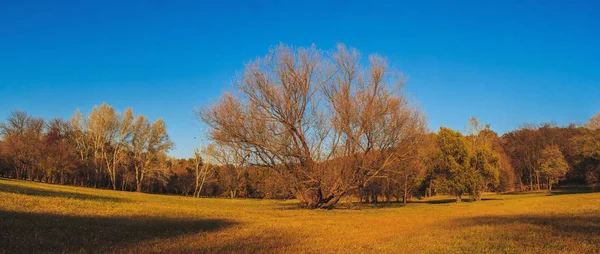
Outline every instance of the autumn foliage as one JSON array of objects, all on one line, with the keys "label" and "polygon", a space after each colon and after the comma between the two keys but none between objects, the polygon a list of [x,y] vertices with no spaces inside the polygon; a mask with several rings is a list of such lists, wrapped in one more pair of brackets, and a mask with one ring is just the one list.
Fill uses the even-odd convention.
[{"label": "autumn foliage", "polygon": [[600,113],[584,125],[557,126],[553,124],[527,125],[513,131],[499,135],[475,118],[468,119],[464,132],[443,127],[433,133],[428,130],[425,114],[403,90],[405,78],[390,69],[382,56],[371,55],[364,62],[357,50],[340,45],[335,50],[327,52],[314,48],[296,48],[280,45],[271,50],[269,54],[247,64],[244,71],[235,77],[233,91],[224,93],[217,102],[198,111],[198,117],[209,126],[210,143],[197,149],[192,158],[171,158],[167,154],[174,145],[168,135],[166,123],[160,119],[153,121],[142,115],[134,115],[132,108],[121,112],[106,104],[95,106],[87,116],[77,110],[70,120],[36,118],[23,111],[13,111],[0,126],[0,176],[44,182],[120,190],[175,194],[198,197],[296,198],[304,208],[332,208],[346,197],[362,203],[397,202],[443,194],[453,195],[458,203],[467,196],[472,200],[480,200],[484,192],[502,192],[548,190],[565,183],[584,184],[598,184],[600,177]]}]

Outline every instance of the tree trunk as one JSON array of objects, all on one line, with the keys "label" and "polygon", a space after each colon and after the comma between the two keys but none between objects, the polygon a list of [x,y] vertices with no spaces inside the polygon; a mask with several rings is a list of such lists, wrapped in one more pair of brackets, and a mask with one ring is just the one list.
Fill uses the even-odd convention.
[{"label": "tree trunk", "polygon": [[294,188],[293,191],[297,199],[301,201],[301,206],[305,208],[315,209],[319,208],[326,209],[332,209],[346,193],[348,190],[329,193],[325,196],[323,194],[321,189],[319,188],[315,190],[302,190],[298,188]]},{"label": "tree trunk", "polygon": [[387,180],[386,183],[386,187],[385,191],[386,201],[388,204],[391,203],[391,191],[390,182],[389,178],[385,179]]},{"label": "tree trunk", "polygon": [[197,193],[197,197],[200,197],[202,189],[203,189],[204,181],[202,181],[198,188]]},{"label": "tree trunk", "polygon": [[461,198],[462,195],[461,194],[457,194],[456,197],[456,203],[458,203],[462,202],[462,196]]},{"label": "tree trunk", "polygon": [[109,183],[112,187],[113,190],[116,190],[116,176],[114,171],[112,170],[110,170],[109,173],[109,179],[110,183]]},{"label": "tree trunk", "polygon": [[533,185],[534,179],[533,181],[533,176],[534,175],[530,174],[530,191],[533,191],[534,190]]},{"label": "tree trunk", "polygon": [[200,179],[199,166],[200,165],[196,164],[195,177],[195,185],[194,190],[193,197],[198,197],[199,195],[198,191],[199,189],[199,181]]},{"label": "tree trunk", "polygon": [[407,183],[408,179],[406,177],[405,180],[403,188],[403,203],[405,204],[407,203],[408,193],[408,188]]},{"label": "tree trunk", "polygon": [[16,179],[19,179],[20,181],[21,177],[21,170],[17,168],[16,173]]},{"label": "tree trunk", "polygon": [[520,179],[519,182],[520,191],[523,192],[525,188],[524,187],[523,181],[524,180]]},{"label": "tree trunk", "polygon": [[136,167],[136,192],[141,192],[142,188],[143,178],[144,180],[144,175],[145,175],[143,170]]},{"label": "tree trunk", "polygon": [[363,201],[363,194],[361,189],[359,189],[359,203],[362,203]]}]

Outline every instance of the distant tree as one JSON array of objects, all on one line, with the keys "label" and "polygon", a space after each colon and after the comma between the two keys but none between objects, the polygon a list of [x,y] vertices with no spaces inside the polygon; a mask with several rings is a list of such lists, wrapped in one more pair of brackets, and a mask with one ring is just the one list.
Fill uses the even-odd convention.
[{"label": "distant tree", "polygon": [[595,130],[587,130],[581,135],[576,136],[571,139],[572,144],[575,148],[575,166],[584,172],[584,179],[589,184],[594,184],[600,181],[600,129]]},{"label": "distant tree", "polygon": [[169,193],[173,193],[187,196],[195,194],[194,192],[195,184],[195,175],[193,163],[193,159],[184,159],[168,158],[166,162],[166,166],[170,172],[170,178],[167,186]]},{"label": "distant tree", "polygon": [[479,134],[484,130],[489,130],[490,127],[489,124],[483,125],[481,123],[477,118],[473,117],[470,118],[469,118],[465,127],[465,129],[467,137],[469,137],[470,141],[474,147],[478,145],[480,145],[475,143],[479,143],[487,141],[482,139]]},{"label": "distant tree", "polygon": [[476,179],[477,177],[479,183],[476,189],[471,192],[472,196],[475,200],[480,200],[482,193],[487,190],[496,188],[499,183],[499,179],[500,157],[498,153],[488,146],[484,146],[474,149],[472,152],[470,165],[472,168],[472,172],[477,175]]},{"label": "distant tree", "polygon": [[477,119],[473,118],[469,120],[467,128],[469,135],[465,137],[459,132],[444,127],[440,128],[437,137],[437,143],[439,151],[436,156],[441,157],[438,163],[434,164],[434,183],[440,190],[455,195],[457,202],[461,202],[461,196],[465,194],[469,194],[473,200],[480,200],[481,196],[484,191],[496,188],[499,182],[500,155],[494,150],[492,145],[495,137],[498,137],[487,127],[480,126]]},{"label": "distant tree", "polygon": [[89,121],[84,116],[78,108],[70,120],[70,123],[73,134],[74,145],[79,157],[80,162],[78,170],[82,182],[89,186],[96,186],[101,172],[101,168],[97,166],[99,159],[93,156],[97,154],[95,151],[94,143],[91,137],[91,134],[88,130]]},{"label": "distant tree", "polygon": [[498,192],[510,192],[515,190],[516,177],[515,174],[514,169],[511,164],[511,160],[510,158],[504,149],[501,138],[496,136],[495,143],[492,148],[498,153],[500,160],[498,188],[494,189]]},{"label": "distant tree", "polygon": [[203,185],[206,178],[206,173],[201,166],[203,166],[203,162],[201,154],[199,149],[195,147],[194,152],[194,157],[191,159],[193,163],[195,175],[195,185],[194,190],[193,197],[199,197]]},{"label": "distant tree", "polygon": [[0,137],[0,176],[5,177],[10,177],[11,167],[10,163],[8,162],[8,158],[6,154],[6,150],[4,142]]},{"label": "distant tree", "polygon": [[551,123],[548,123],[534,126],[530,125],[508,133],[502,136],[502,145],[505,151],[511,160],[511,165],[514,169],[517,182],[521,184],[521,190],[525,190],[524,185],[529,185],[528,189],[533,190],[540,189],[548,183],[542,174],[539,163],[542,150],[548,146],[554,145],[558,146],[569,166],[565,181],[581,183],[587,180],[593,181],[595,169],[595,160],[589,155],[593,154],[585,151],[589,148],[593,148],[595,130],[580,127],[572,124],[566,127],[560,127]]},{"label": "distant tree", "polygon": [[406,204],[408,200],[418,188],[421,184],[426,174],[428,163],[427,159],[430,154],[434,153],[435,147],[435,137],[430,135],[421,135],[418,142],[411,142],[415,147],[405,147],[406,154],[404,154],[403,158],[399,159],[395,166],[389,171],[391,180],[393,181],[392,185],[398,185],[397,191],[401,195],[396,195],[402,198],[402,202]]},{"label": "distant tree", "polygon": [[166,152],[161,153],[157,153],[152,163],[149,164],[149,168],[146,171],[146,175],[145,179],[147,188],[149,192],[158,193],[167,193],[169,185],[169,181],[172,173],[169,169],[169,161]]},{"label": "distant tree", "polygon": [[569,167],[568,163],[566,162],[562,153],[559,148],[555,145],[551,145],[542,150],[540,159],[539,164],[541,173],[547,180],[549,190],[552,190],[552,185],[565,176]]},{"label": "distant tree", "polygon": [[491,188],[496,188],[499,183],[499,173],[501,165],[500,162],[501,158],[499,153],[493,149],[493,145],[497,137],[496,133],[490,130],[489,124],[485,125],[480,124],[479,120],[473,117],[469,119],[466,128],[470,142],[468,142],[469,152],[471,160],[470,163],[471,170],[476,173],[480,183],[479,187],[472,191],[472,195],[475,200],[480,200],[482,192],[483,192]]},{"label": "distant tree", "polygon": [[599,110],[589,121],[583,126],[589,129],[594,130],[600,129],[600,111]]},{"label": "distant tree", "polygon": [[224,184],[223,188],[230,192],[230,198],[236,198],[240,190],[244,189],[244,179],[247,183],[248,173],[246,169],[247,165],[248,153],[234,146],[224,146],[219,143],[215,144],[214,155],[215,162],[220,163],[219,171],[220,181]]},{"label": "distant tree", "polygon": [[503,135],[503,146],[511,160],[511,164],[515,171],[522,189],[525,190],[525,184],[529,185],[529,190],[540,189],[539,160],[541,151],[546,145],[547,141],[545,141],[537,126],[527,125],[519,129]]},{"label": "distant tree", "polygon": [[42,151],[40,148],[44,147],[43,142],[43,134],[45,125],[42,119],[31,117],[27,112],[21,111],[12,111],[9,116],[6,123],[0,123],[0,133],[3,137],[5,145],[5,152],[8,159],[15,169],[15,177],[18,179],[36,179],[40,180],[43,174],[41,174],[42,162]]},{"label": "distant tree", "polygon": [[44,166],[46,169],[47,177],[50,178],[50,182],[56,182],[58,177],[58,182],[61,184],[66,184],[68,178],[77,178],[76,170],[79,165],[80,161],[75,147],[73,133],[70,123],[58,118],[55,118],[50,121],[47,128],[48,129],[45,138],[45,145],[43,151],[44,155]]},{"label": "distant tree", "polygon": [[194,152],[193,162],[195,169],[195,186],[194,197],[200,197],[204,186],[212,170],[215,165],[214,157],[217,152],[215,146],[212,144],[205,146],[201,145],[201,149],[195,149]]},{"label": "distant tree", "polygon": [[130,147],[133,154],[133,162],[135,171],[136,191],[141,192],[142,185],[144,181],[144,178],[152,168],[157,169],[163,169],[156,166],[160,164],[159,156],[167,153],[173,146],[173,145],[167,133],[166,125],[162,119],[159,119],[151,125],[146,117],[141,115],[136,118],[133,128]]},{"label": "distant tree", "polygon": [[25,135],[27,122],[30,118],[29,114],[23,111],[12,111],[7,119],[7,123],[0,123],[0,133],[4,139],[5,149],[4,151],[8,159],[15,169],[15,176],[17,179],[21,179],[27,167],[25,147]]},{"label": "distant tree", "polygon": [[6,172],[8,168],[8,164],[6,161],[5,149],[4,146],[5,146],[1,135],[0,136],[0,176],[6,177],[5,176]]},{"label": "distant tree", "polygon": [[104,167],[109,178],[110,183],[113,189],[116,189],[117,183],[117,177],[118,171],[122,164],[125,157],[123,153],[127,153],[128,143],[133,131],[133,113],[131,109],[127,109],[123,115],[120,114],[112,107],[104,103],[102,105],[94,107],[87,120],[87,128],[88,136],[91,140],[96,164],[97,167]]},{"label": "distant tree", "polygon": [[474,173],[471,169],[469,151],[465,143],[465,139],[461,133],[441,126],[437,136],[437,143],[440,150],[441,163],[436,167],[436,186],[448,193],[455,195],[457,203],[462,201],[462,195],[471,193],[474,189],[478,188],[477,184],[479,176]]}]

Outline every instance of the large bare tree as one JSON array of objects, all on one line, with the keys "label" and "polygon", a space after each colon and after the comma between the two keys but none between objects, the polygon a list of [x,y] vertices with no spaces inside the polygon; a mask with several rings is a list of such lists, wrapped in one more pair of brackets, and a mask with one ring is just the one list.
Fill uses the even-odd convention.
[{"label": "large bare tree", "polygon": [[246,65],[245,71],[238,76],[234,84],[235,93],[225,93],[218,102],[200,112],[201,117],[212,129],[210,137],[218,143],[246,152],[248,164],[272,169],[284,180],[303,206],[311,208],[330,208],[350,191],[386,175],[403,156],[410,154],[401,143],[418,142],[416,137],[425,132],[423,114],[411,104],[401,89],[405,83],[402,77],[389,71],[384,59],[376,55],[370,56],[368,67],[360,65],[360,53],[339,44],[336,51],[325,53],[313,47],[296,49],[281,45],[271,50],[269,54]]}]

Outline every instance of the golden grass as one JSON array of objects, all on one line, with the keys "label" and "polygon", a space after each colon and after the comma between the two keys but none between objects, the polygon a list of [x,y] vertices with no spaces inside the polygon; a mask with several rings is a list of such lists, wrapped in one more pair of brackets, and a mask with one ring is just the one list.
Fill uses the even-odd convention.
[{"label": "golden grass", "polygon": [[455,204],[441,197],[407,205],[377,206],[363,206],[359,209],[311,210],[295,209],[294,201],[206,199],[124,192],[73,187],[0,179],[0,252],[105,252],[144,253],[153,252],[186,253],[210,252],[225,253],[236,252],[335,253],[374,253],[378,252],[407,253],[454,253],[458,252],[481,253],[600,253],[600,193],[588,193],[552,195],[543,192],[511,195],[488,194],[485,201]]}]

